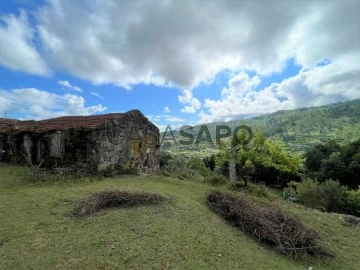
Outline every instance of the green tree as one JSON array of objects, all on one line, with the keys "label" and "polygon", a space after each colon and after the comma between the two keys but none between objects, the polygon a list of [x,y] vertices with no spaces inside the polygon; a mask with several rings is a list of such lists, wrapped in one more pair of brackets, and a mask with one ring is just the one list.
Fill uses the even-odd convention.
[{"label": "green tree", "polygon": [[[282,173],[291,173],[295,174],[297,173],[302,162],[302,159],[297,155],[292,155],[283,148],[285,148],[284,143],[278,141],[276,142],[272,140],[266,139],[263,133],[259,131],[253,131],[253,138],[251,142],[247,144],[247,138],[243,131],[238,131],[241,132],[238,136],[236,147],[236,152],[234,160],[236,164],[236,171],[240,179],[245,181],[246,186],[247,181],[255,172],[256,167],[272,168]],[[225,164],[227,161],[230,168],[231,161],[231,144],[235,145],[233,141],[220,144],[220,158],[218,164]],[[231,174],[231,167],[229,170]]]},{"label": "green tree", "polygon": [[345,185],[352,188],[356,188],[360,183],[360,139],[359,139],[349,144],[341,147],[333,141],[322,145],[317,145],[312,149],[308,150],[305,155],[306,160],[305,165],[306,169],[311,176],[321,181],[331,178],[339,181],[341,185]]},{"label": "green tree", "polygon": [[340,151],[340,146],[334,141],[330,141],[324,144],[319,144],[314,147],[313,148],[308,150],[304,155],[306,160],[305,162],[305,166],[309,172],[317,172],[319,171],[321,166],[322,160],[329,158],[332,153]]},{"label": "green tree", "polygon": [[320,172],[319,179],[323,181],[326,179],[336,179],[338,180],[342,178],[342,176],[346,171],[346,167],[344,163],[341,155],[340,152],[335,152],[327,159],[325,159],[321,161],[321,166],[319,172]]},{"label": "green tree", "polygon": [[187,166],[189,168],[198,171],[201,176],[206,177],[210,175],[211,175],[211,170],[205,166],[204,162],[198,157],[193,157],[188,161]]}]

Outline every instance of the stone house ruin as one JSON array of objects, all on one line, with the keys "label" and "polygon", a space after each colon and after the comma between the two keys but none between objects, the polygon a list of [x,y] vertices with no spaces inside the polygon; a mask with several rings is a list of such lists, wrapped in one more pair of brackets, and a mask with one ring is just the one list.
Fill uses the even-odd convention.
[{"label": "stone house ruin", "polygon": [[24,121],[0,118],[0,161],[22,163],[27,162],[38,166],[50,168],[64,168],[74,166],[86,167],[89,171],[102,171],[106,170],[129,171],[140,173],[151,173],[157,171],[159,167],[158,153],[159,129],[152,123],[138,110],[133,110],[128,112],[101,115],[85,116],[67,116],[39,121]]}]

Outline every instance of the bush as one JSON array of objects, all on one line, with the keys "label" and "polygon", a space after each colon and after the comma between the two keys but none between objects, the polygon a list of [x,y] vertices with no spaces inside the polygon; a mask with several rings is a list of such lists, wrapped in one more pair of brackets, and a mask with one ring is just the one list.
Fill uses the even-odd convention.
[{"label": "bush", "polygon": [[238,182],[233,186],[232,185],[231,189],[244,192],[256,197],[270,199],[268,200],[273,200],[277,198],[278,197],[271,188],[266,187],[265,185],[259,184],[255,184],[251,183],[245,186],[242,183]]},{"label": "bush", "polygon": [[244,197],[239,198],[226,194],[218,192],[212,192],[207,199],[209,207],[219,215],[233,224],[234,226],[242,228],[245,232],[264,243],[274,246],[276,250],[294,255],[301,251],[305,251],[312,254],[316,252],[320,248],[317,244],[318,237],[317,233],[305,227],[299,220],[277,208],[263,205]]},{"label": "bush", "polygon": [[206,167],[210,169],[212,171],[214,171],[216,167],[216,156],[217,155],[213,154],[210,156],[205,157],[204,156],[203,161]]},{"label": "bush", "polygon": [[176,176],[181,180],[185,180],[197,182],[202,182],[204,179],[204,177],[199,174],[199,171],[187,168],[186,168],[180,172]]},{"label": "bush", "polygon": [[162,169],[160,172],[160,174],[166,177],[170,177],[171,175],[171,173],[166,169]]},{"label": "bush", "polygon": [[287,189],[284,190],[285,198],[286,199],[290,197],[303,204],[308,207],[315,208],[323,211],[345,213],[360,216],[360,189],[356,190],[349,190],[338,182],[331,179],[321,183],[308,179],[310,180],[304,180],[299,183],[290,182]]},{"label": "bush", "polygon": [[360,217],[360,187],[356,190],[346,190],[345,193],[345,208],[346,212],[352,215]]},{"label": "bush", "polygon": [[344,212],[345,194],[346,188],[341,186],[339,182],[330,179],[319,185],[321,194],[322,204],[326,211],[333,212]]},{"label": "bush", "polygon": [[162,196],[156,194],[148,193],[133,193],[125,191],[115,190],[111,190],[107,191],[102,191],[94,193],[87,199],[81,201],[72,211],[73,215],[81,217],[87,216],[95,213],[100,211],[105,208],[128,207],[140,205],[149,205],[158,204],[166,200],[166,198]]},{"label": "bush", "polygon": [[204,177],[207,177],[211,175],[211,171],[205,165],[201,159],[196,157],[192,158],[188,161],[182,156],[178,156],[172,158],[168,160],[166,165],[162,168],[161,173],[166,176],[172,175],[182,180],[186,180],[200,182],[204,181]]},{"label": "bush", "polygon": [[198,157],[193,157],[188,161],[187,166],[189,168],[198,171],[201,176],[206,177],[211,175],[211,170],[205,166],[204,162]]},{"label": "bush", "polygon": [[275,197],[274,195],[269,192],[268,188],[265,187],[267,186],[254,184],[246,187],[245,190],[251,194],[257,197],[261,197],[270,199],[274,199]]},{"label": "bush", "polygon": [[322,195],[319,184],[315,181],[311,180],[303,180],[302,182],[297,185],[296,190],[296,195],[295,195],[298,201],[308,207],[319,209],[321,210],[325,210],[323,206]]},{"label": "bush", "polygon": [[187,166],[186,160],[185,158],[181,156],[177,156],[177,157],[172,158],[168,160],[168,165],[167,165],[164,167],[170,171],[170,172],[175,173],[183,171]]},{"label": "bush", "polygon": [[161,151],[159,155],[159,162],[160,168],[164,167],[164,166],[168,165],[170,159],[171,160],[173,158],[171,154],[169,152]]},{"label": "bush", "polygon": [[212,175],[207,177],[205,177],[204,182],[212,185],[221,185],[225,184],[229,182],[228,179],[221,175],[215,174]]}]

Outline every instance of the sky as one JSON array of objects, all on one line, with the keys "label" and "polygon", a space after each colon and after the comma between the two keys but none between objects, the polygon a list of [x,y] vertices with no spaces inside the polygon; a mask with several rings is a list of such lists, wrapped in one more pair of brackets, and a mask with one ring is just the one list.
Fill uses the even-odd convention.
[{"label": "sky", "polygon": [[0,0],[0,117],[24,119],[43,119],[67,115],[86,115],[125,112],[132,109],[139,109],[163,130],[168,124],[173,128],[186,125],[241,119],[282,110],[321,105],[360,98],[360,0],[297,1],[185,0],[131,0],[74,1],[66,0]]}]

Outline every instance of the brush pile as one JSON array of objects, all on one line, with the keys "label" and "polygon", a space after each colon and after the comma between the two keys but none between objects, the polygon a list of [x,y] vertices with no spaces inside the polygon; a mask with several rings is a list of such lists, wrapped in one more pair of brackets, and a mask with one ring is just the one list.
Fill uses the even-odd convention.
[{"label": "brush pile", "polygon": [[90,197],[84,200],[80,201],[78,205],[73,209],[73,215],[81,217],[87,216],[98,212],[105,208],[109,208],[130,207],[142,205],[152,205],[159,204],[165,201],[167,199],[161,195],[150,193],[130,192],[126,191],[116,190],[107,190],[93,193]]},{"label": "brush pile", "polygon": [[313,254],[317,253],[319,246],[317,245],[318,235],[317,233],[307,228],[296,218],[286,213],[275,207],[263,205],[245,197],[236,197],[219,192],[212,192],[207,198],[209,207],[215,212],[222,217],[233,224],[234,226],[239,227],[246,233],[254,237],[260,241],[274,247],[278,251],[285,253],[289,253],[292,255],[298,255],[299,252]]}]

